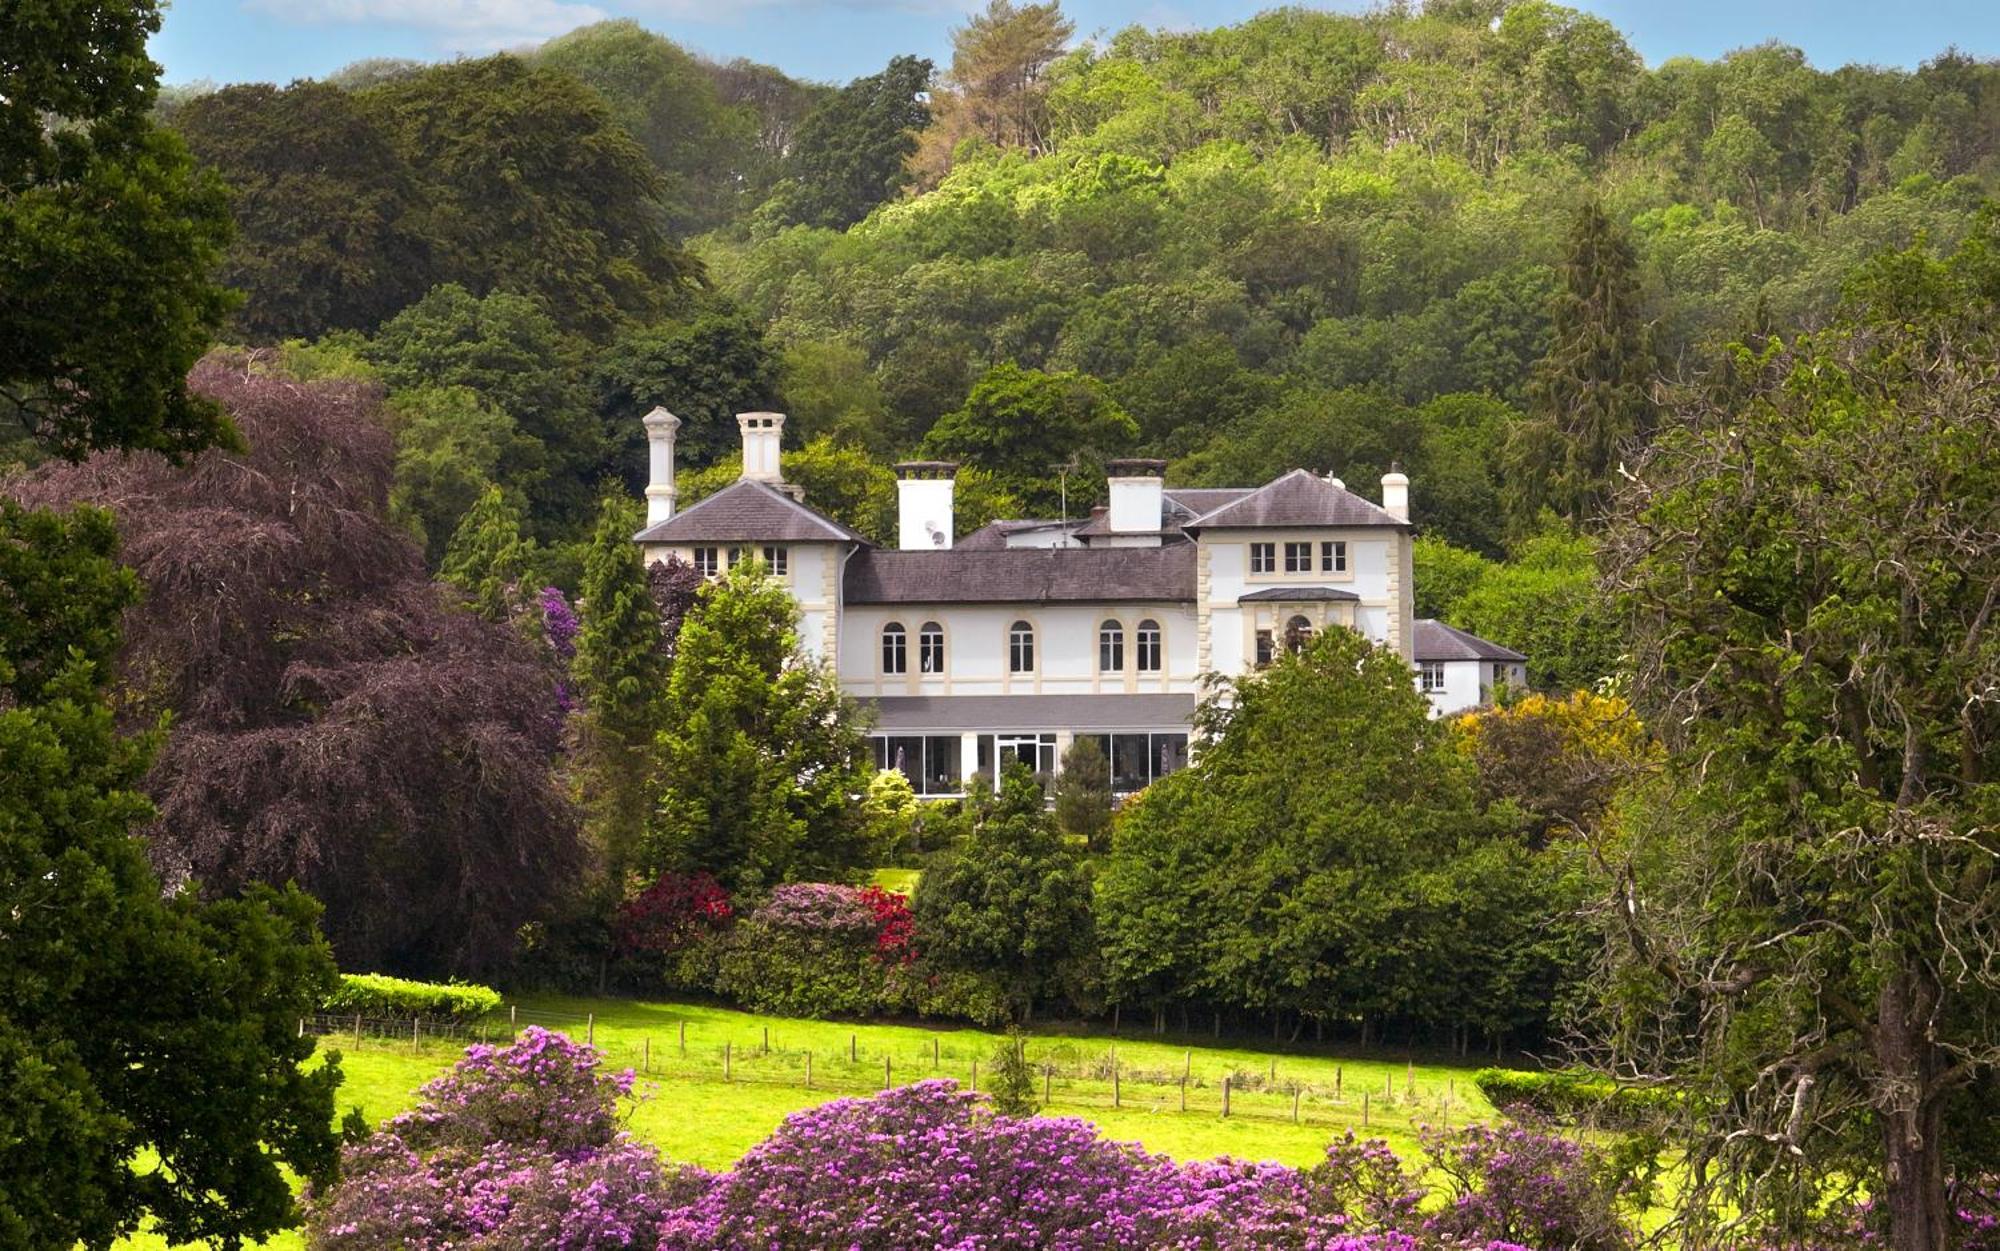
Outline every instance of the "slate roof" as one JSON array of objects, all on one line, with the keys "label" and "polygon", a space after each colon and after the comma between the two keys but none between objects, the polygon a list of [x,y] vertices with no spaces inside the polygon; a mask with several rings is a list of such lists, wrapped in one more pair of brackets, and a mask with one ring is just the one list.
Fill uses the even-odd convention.
[{"label": "slate roof", "polygon": [[954,542],[954,550],[1001,550],[1006,548],[1008,534],[1043,528],[1057,528],[1062,524],[1058,519],[1005,519],[992,521]]},{"label": "slate roof", "polygon": [[1340,588],[1325,586],[1291,586],[1266,588],[1240,595],[1237,602],[1358,602],[1360,598],[1356,593]]},{"label": "slate roof", "polygon": [[849,604],[1192,601],[1195,594],[1195,548],[1183,544],[1157,548],[1022,548],[993,550],[899,551],[863,549],[847,562],[843,596]]},{"label": "slate roof", "polygon": [[1469,660],[1525,662],[1527,658],[1519,653],[1433,619],[1418,619],[1414,624],[1414,658],[1419,661],[1458,661]]},{"label": "slate roof", "polygon": [[1378,506],[1301,468],[1290,472],[1232,502],[1224,503],[1185,523],[1185,529],[1192,531],[1219,528],[1365,526],[1409,527],[1409,522],[1399,520]]},{"label": "slate roof", "polygon": [[871,701],[877,709],[876,733],[955,731],[1044,730],[1053,726],[1082,731],[1184,730],[1190,725],[1197,703],[1196,694],[1155,693],[1141,694],[950,696],[887,696]]},{"label": "slate roof", "polygon": [[1235,487],[1227,488],[1170,488],[1165,488],[1164,495],[1167,501],[1178,506],[1192,518],[1237,501],[1254,492],[1256,488]]},{"label": "slate roof", "polygon": [[668,519],[635,534],[635,541],[652,543],[767,542],[843,542],[867,545],[868,540],[765,482],[741,479]]}]

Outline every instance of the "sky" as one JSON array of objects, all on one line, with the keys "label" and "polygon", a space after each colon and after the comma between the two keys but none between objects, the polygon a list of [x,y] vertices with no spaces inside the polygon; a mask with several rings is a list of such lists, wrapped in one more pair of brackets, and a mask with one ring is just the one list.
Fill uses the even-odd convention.
[{"label": "sky", "polygon": [[[163,25],[151,48],[169,83],[275,81],[323,75],[358,59],[382,56],[434,59],[525,46],[606,17],[630,17],[689,48],[723,60],[741,56],[776,65],[793,76],[838,82],[874,72],[901,52],[948,60],[951,29],[982,0],[169,0]],[[1776,39],[1802,48],[1815,64],[1829,68],[1851,62],[1913,67],[1951,45],[1976,56],[2000,57],[2000,2],[1983,0],[1569,0],[1617,25],[1650,65],[1681,54],[1711,59],[1731,49]],[[1064,0],[1081,37],[1136,25],[1185,29],[1233,23],[1276,4],[1278,0]],[[1355,12],[1368,6],[1351,0],[1322,0],[1314,6]]]}]

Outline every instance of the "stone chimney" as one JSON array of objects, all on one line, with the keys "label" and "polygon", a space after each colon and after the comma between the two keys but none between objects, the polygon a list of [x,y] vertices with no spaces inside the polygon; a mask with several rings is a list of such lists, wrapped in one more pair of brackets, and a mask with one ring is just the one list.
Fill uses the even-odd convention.
[{"label": "stone chimney", "polygon": [[898,546],[900,550],[942,550],[952,548],[954,528],[954,477],[959,465],[953,462],[929,461],[900,462],[895,466],[898,476]]},{"label": "stone chimney", "polygon": [[1109,496],[1108,527],[1114,533],[1157,533],[1162,525],[1164,460],[1116,459],[1107,462]]},{"label": "stone chimney", "polygon": [[1408,522],[1410,516],[1409,501],[1409,491],[1410,479],[1401,471],[1399,463],[1392,463],[1390,471],[1381,478],[1382,506],[1384,510],[1399,520]]},{"label": "stone chimney", "polygon": [[766,412],[747,412],[737,416],[743,447],[742,479],[776,484],[782,481],[780,453],[785,414]]},{"label": "stone chimney", "polygon": [[646,506],[646,522],[649,527],[671,518],[674,514],[676,502],[675,475],[675,435],[682,421],[663,407],[656,407],[642,418],[649,447],[649,480],[645,490]]}]

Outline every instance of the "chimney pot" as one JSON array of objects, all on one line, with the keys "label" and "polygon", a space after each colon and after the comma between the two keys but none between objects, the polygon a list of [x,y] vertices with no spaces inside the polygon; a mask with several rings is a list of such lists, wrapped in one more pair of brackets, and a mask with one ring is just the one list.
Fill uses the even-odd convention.
[{"label": "chimney pot", "polygon": [[675,435],[682,421],[663,407],[656,406],[641,419],[649,445],[649,479],[645,492],[648,527],[669,519],[674,515],[676,500],[675,475]]},{"label": "chimney pot", "polygon": [[956,462],[910,461],[895,464],[898,480],[898,546],[900,550],[943,550],[952,547],[954,531],[954,501]]},{"label": "chimney pot", "polygon": [[778,483],[782,481],[780,452],[785,415],[773,412],[745,412],[737,415],[743,448],[743,464],[741,477],[746,480]]},{"label": "chimney pot", "polygon": [[1108,527],[1114,533],[1152,533],[1160,530],[1163,513],[1163,476],[1166,462],[1162,460],[1129,458],[1106,461],[1109,494]]},{"label": "chimney pot", "polygon": [[1409,521],[1409,493],[1410,479],[1393,463],[1390,471],[1381,478],[1383,509],[1401,521]]}]

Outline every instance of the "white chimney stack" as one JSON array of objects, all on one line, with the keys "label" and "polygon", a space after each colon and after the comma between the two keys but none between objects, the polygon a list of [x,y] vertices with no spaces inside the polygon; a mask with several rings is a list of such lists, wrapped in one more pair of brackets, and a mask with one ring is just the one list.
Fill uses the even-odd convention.
[{"label": "white chimney stack", "polygon": [[777,483],[782,481],[780,453],[782,433],[785,417],[782,413],[750,412],[737,415],[743,446],[743,464],[741,477],[746,480]]},{"label": "white chimney stack", "polygon": [[953,462],[913,461],[895,465],[898,476],[898,546],[900,550],[942,550],[951,548],[953,542],[955,474],[959,465]]},{"label": "white chimney stack", "polygon": [[1409,491],[1410,479],[1401,472],[1399,465],[1392,464],[1391,470],[1381,478],[1383,509],[1400,521],[1409,521]]},{"label": "white chimney stack", "polygon": [[1109,497],[1107,524],[1113,533],[1156,533],[1161,529],[1163,505],[1163,476],[1166,462],[1161,460],[1121,459],[1107,462]]},{"label": "white chimney stack", "polygon": [[676,501],[675,476],[675,434],[681,423],[679,419],[663,407],[656,407],[642,418],[649,447],[649,478],[645,493],[647,507],[646,521],[649,526],[673,518]]}]

